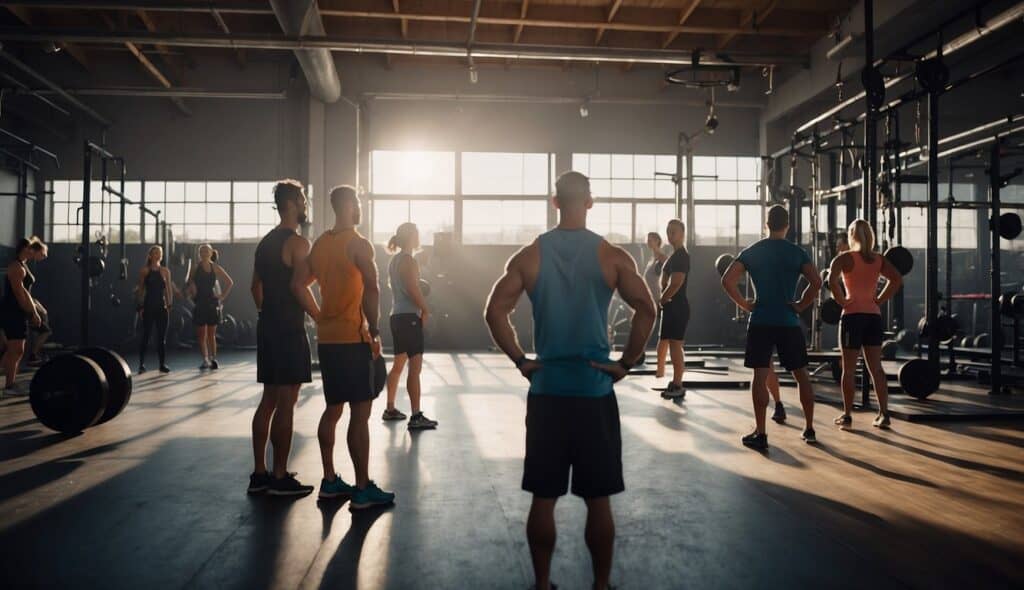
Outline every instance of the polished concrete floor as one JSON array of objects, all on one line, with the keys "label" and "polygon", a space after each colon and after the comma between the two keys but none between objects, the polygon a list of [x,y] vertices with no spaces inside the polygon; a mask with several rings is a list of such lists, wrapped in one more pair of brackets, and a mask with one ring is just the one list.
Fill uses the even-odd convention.
[{"label": "polished concrete floor", "polygon": [[[378,401],[371,424],[371,477],[398,494],[395,508],[351,514],[346,504],[247,496],[244,490],[251,467],[249,424],[260,394],[251,355],[226,355],[221,371],[200,375],[191,356],[174,358],[175,373],[139,377],[130,407],[114,421],[71,438],[47,431],[33,417],[25,397],[0,401],[0,587],[107,588],[527,588],[533,579],[523,529],[530,497],[519,489],[524,443],[525,384],[504,358],[491,354],[429,354],[424,375],[426,413],[442,422],[438,431],[409,434],[403,424],[380,422]],[[856,414],[853,430],[839,432],[830,425],[836,408],[819,404],[816,423],[820,444],[809,447],[799,439],[802,417],[792,389],[784,389],[791,422],[768,427],[772,447],[765,455],[742,448],[738,438],[751,427],[746,391],[701,389],[675,405],[652,393],[653,377],[633,377],[619,385],[627,491],[612,500],[619,526],[613,580],[621,588],[1021,588],[1024,578],[1024,427],[1012,421],[931,425],[896,422],[891,432],[872,429],[869,414]],[[552,577],[565,590],[590,587],[589,560],[582,537],[583,503],[569,496],[556,510],[560,532]],[[310,484],[320,481],[320,465],[314,427],[324,403],[317,383],[301,393],[291,467]],[[343,477],[352,473],[343,449],[337,454]]]}]

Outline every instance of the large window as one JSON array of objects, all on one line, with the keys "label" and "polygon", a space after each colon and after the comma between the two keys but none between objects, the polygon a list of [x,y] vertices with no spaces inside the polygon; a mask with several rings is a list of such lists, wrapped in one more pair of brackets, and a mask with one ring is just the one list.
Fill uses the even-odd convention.
[{"label": "large window", "polygon": [[411,221],[418,225],[423,245],[431,245],[437,232],[460,232],[463,244],[521,244],[529,242],[548,227],[548,198],[550,194],[554,156],[546,153],[470,152],[427,152],[373,151],[371,157],[372,237],[376,243],[385,243],[400,223]]},{"label": "large window", "polygon": [[[951,226],[951,246],[956,249],[975,249],[979,248],[978,225],[977,221],[979,212],[973,209],[954,209]],[[905,207],[901,209],[902,232],[902,245],[911,248],[927,248],[927,209],[918,207]],[[927,184],[902,184],[901,189],[901,199],[909,201],[927,201]],[[941,206],[947,197],[947,190],[943,186],[938,213],[938,246],[945,249],[946,237],[947,209]],[[975,197],[975,188],[973,184],[965,183],[953,183],[953,196],[960,201],[973,201]]]},{"label": "large window", "polygon": [[[273,199],[274,182],[184,181],[130,181],[125,183],[125,194],[131,201],[144,204],[150,210],[160,212],[160,219],[171,227],[177,240],[189,242],[235,242],[256,241],[279,222]],[[50,182],[53,198],[49,226],[49,239],[55,242],[76,242],[81,240],[81,209],[83,198],[81,181],[58,180]],[[98,180],[91,183],[90,223],[92,231],[104,233],[110,242],[119,242],[120,200],[103,191]],[[143,220],[138,206],[127,206],[126,211],[126,242],[137,243],[141,240],[144,224],[146,241],[156,240],[155,219],[147,213]]]}]

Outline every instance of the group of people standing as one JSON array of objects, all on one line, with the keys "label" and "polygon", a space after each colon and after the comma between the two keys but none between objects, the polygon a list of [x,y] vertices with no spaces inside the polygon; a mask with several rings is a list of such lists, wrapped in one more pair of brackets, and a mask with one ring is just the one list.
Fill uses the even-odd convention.
[{"label": "group of people standing", "polygon": [[[613,384],[627,375],[643,354],[658,314],[660,318],[657,376],[664,376],[666,357],[670,355],[674,371],[664,398],[683,398],[683,347],[691,308],[685,292],[691,261],[685,247],[685,224],[671,219],[665,230],[674,252],[665,254],[658,234],[647,236],[652,258],[642,278],[631,255],[586,228],[587,212],[593,204],[587,177],[570,171],[559,177],[553,202],[559,212],[559,225],[513,256],[489,297],[485,316],[494,341],[529,382],[526,423],[526,451],[522,488],[533,495],[526,529],[538,590],[551,589],[550,566],[556,538],[554,505],[569,490],[587,504],[585,538],[591,554],[595,589],[609,588],[615,528],[608,497],[624,490],[619,419]],[[823,282],[805,249],[787,240],[790,212],[777,204],[766,211],[768,236],[743,250],[720,279],[729,299],[749,314],[744,366],[753,370],[751,390],[756,429],[741,440],[745,446],[767,450],[766,418],[769,396],[777,400],[775,420],[786,420],[772,359],[774,354],[796,380],[806,423],[801,438],[814,444],[814,399],[800,314],[814,303]],[[883,327],[879,308],[901,288],[901,276],[876,250],[871,225],[858,219],[848,229],[850,249],[833,260],[829,286],[843,309],[840,330],[843,370],[844,411],[834,422],[841,427],[850,426],[855,369],[862,354],[878,395],[881,408],[873,426],[888,429],[890,422],[886,401],[886,378],[880,356]],[[614,291],[635,311],[629,337],[620,359],[611,362],[607,330],[607,306]],[[509,317],[522,293],[527,293],[533,308],[535,359],[525,355]],[[756,298],[748,300],[737,287],[744,274],[749,275]],[[799,277],[808,285],[796,294]],[[887,284],[879,293],[880,278]]]},{"label": "group of people standing", "polygon": [[[394,405],[402,370],[408,367],[407,387],[411,404],[408,430],[434,429],[439,423],[426,417],[420,406],[420,378],[424,348],[424,326],[430,314],[420,283],[420,268],[413,254],[420,248],[418,229],[413,223],[401,225],[387,247],[394,254],[387,270],[393,299],[390,321],[396,359],[385,379],[376,369],[381,355],[380,320],[380,291],[374,246],[356,230],[361,220],[361,202],[353,186],[334,187],[329,197],[336,224],[311,243],[297,231],[306,220],[308,204],[302,185],[289,179],[275,185],[275,203],[282,222],[257,245],[251,291],[259,313],[257,329],[257,379],[265,388],[252,422],[254,466],[247,491],[278,496],[309,494],[315,487],[301,483],[287,468],[293,427],[293,412],[302,384],[312,382],[312,366],[309,343],[304,326],[306,314],[316,323],[318,358],[326,404],[317,428],[323,471],[318,498],[351,497],[350,507],[355,510],[394,503],[395,494],[381,489],[369,476],[369,419],[373,401],[384,387],[388,390],[384,421],[407,419]],[[334,463],[335,431],[347,404],[351,415],[345,439],[355,478],[350,484],[339,476]],[[268,439],[273,449],[273,464],[268,468],[266,457]],[[319,301],[310,289],[318,285]]]}]

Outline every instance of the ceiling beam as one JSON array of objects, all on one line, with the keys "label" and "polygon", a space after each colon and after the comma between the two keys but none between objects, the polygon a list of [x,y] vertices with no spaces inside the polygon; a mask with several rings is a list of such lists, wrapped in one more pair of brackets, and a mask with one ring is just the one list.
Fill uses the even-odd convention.
[{"label": "ceiling beam", "polygon": [[[90,62],[84,50],[76,45],[68,43],[61,43],[60,45],[74,61],[78,63],[82,68],[91,73]],[[25,24],[31,27],[36,23],[29,13],[27,7],[14,5],[7,7],[8,11]]]},{"label": "ceiling beam", "polygon": [[[622,0],[613,0],[608,12],[607,22],[612,22],[617,14],[622,3]],[[604,35],[606,28],[603,27],[598,29],[595,39],[595,45],[599,45]]]},{"label": "ceiling beam", "polygon": [[[172,55],[167,46],[157,43],[154,46],[167,66],[176,71],[180,79],[184,73],[180,66],[172,59]],[[154,33],[159,31],[153,18],[145,10],[138,10],[136,14],[147,30]],[[189,67],[195,67],[195,62],[188,54],[188,52],[183,51],[182,54]]]},{"label": "ceiling beam", "polygon": [[[678,23],[681,27],[684,25],[699,5],[701,0],[691,0],[681,9]],[[678,36],[680,32],[673,31],[668,33],[662,44],[663,49],[667,48]]]},{"label": "ceiling beam", "polygon": [[[211,9],[211,15],[221,30],[226,34],[230,34],[231,32],[226,22],[223,17],[217,9]],[[247,64],[245,49],[239,48],[235,50],[236,60],[240,68],[244,69]]]},{"label": "ceiling beam", "polygon": [[[137,60],[150,75],[166,89],[172,89],[173,85],[171,82],[147,56],[141,51],[136,43],[129,41],[124,41],[124,46],[134,55]],[[192,111],[186,106],[181,98],[177,97],[169,98],[179,111],[186,115],[191,115]],[[109,16],[104,13],[100,13],[100,17],[112,32],[117,29],[116,24]]]},{"label": "ceiling beam", "polygon": [[[529,4],[529,0],[522,0],[520,11],[520,19],[525,20],[527,15]],[[524,24],[517,24],[513,40],[513,43],[519,43],[524,28]]]},{"label": "ceiling beam", "polygon": [[[769,0],[760,10],[753,8],[747,10],[743,15],[740,21],[740,28],[749,28],[755,32],[759,27],[770,15],[775,10],[778,5],[778,0]],[[717,40],[717,48],[721,49],[726,47],[735,37],[736,33],[731,32],[719,36]]]},{"label": "ceiling beam", "polygon": [[[252,34],[191,34],[151,33],[143,31],[116,31],[76,30],[45,28],[0,27],[0,40],[9,41],[36,42],[48,40],[102,45],[131,43],[142,44],[163,43],[169,46],[234,49],[239,48],[290,51],[306,49],[325,49],[333,52],[363,54],[391,54],[466,58],[465,43],[446,41],[356,40],[347,37]],[[516,44],[476,43],[472,55],[481,59],[547,60],[573,62],[675,64],[689,64],[691,57],[676,50],[663,50],[628,47]],[[709,65],[761,66],[790,64],[807,66],[807,55],[791,52],[775,53],[732,51],[724,58],[711,51],[702,57],[702,63]]]},{"label": "ceiling beam", "polygon": [[[408,20],[403,18],[400,22],[401,35],[403,39],[408,39]],[[399,14],[401,13],[400,0],[392,0],[392,4],[394,13]]]}]

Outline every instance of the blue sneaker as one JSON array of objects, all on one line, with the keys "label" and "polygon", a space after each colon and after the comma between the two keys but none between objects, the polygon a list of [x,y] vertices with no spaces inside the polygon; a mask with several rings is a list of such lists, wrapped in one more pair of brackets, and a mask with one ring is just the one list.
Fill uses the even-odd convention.
[{"label": "blue sneaker", "polygon": [[394,503],[395,494],[390,492],[386,492],[382,490],[371,480],[364,489],[355,489],[351,499],[350,508],[355,510],[369,508],[375,506],[389,505]]},{"label": "blue sneaker", "polygon": [[348,484],[339,476],[336,473],[333,481],[322,480],[319,495],[319,499],[331,499],[343,496],[351,496],[357,491],[356,487]]}]

